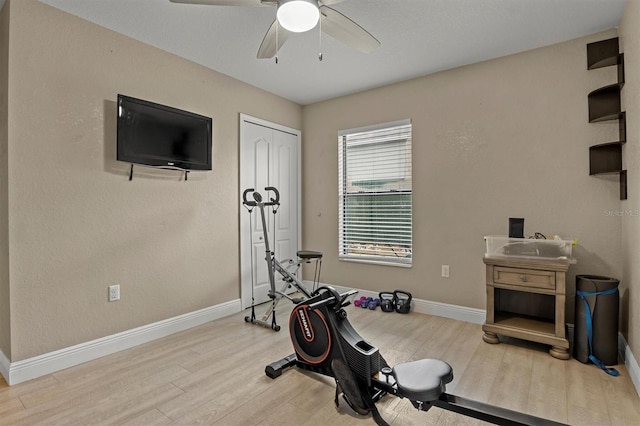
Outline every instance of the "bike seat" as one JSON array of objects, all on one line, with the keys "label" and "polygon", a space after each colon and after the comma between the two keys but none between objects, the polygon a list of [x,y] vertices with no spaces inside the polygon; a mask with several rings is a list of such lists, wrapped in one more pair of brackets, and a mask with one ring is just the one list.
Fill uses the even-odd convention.
[{"label": "bike seat", "polygon": [[304,250],[301,250],[297,251],[297,256],[301,259],[305,260],[320,259],[323,257],[323,253],[318,251]]},{"label": "bike seat", "polygon": [[415,361],[399,364],[393,367],[392,372],[397,384],[399,394],[411,400],[426,402],[437,400],[441,394],[445,392],[446,384],[453,380],[453,371],[451,366],[447,363],[441,360],[435,359],[423,359]]}]

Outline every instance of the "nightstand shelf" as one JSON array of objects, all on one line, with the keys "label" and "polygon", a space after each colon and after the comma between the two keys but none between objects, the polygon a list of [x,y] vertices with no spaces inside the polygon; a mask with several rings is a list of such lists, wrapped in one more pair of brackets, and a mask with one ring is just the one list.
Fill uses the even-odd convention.
[{"label": "nightstand shelf", "polygon": [[525,315],[521,315],[509,312],[498,311],[494,313],[495,317],[493,322],[500,327],[509,327],[514,329],[525,330],[549,335],[551,337],[555,337],[555,326],[554,322]]}]

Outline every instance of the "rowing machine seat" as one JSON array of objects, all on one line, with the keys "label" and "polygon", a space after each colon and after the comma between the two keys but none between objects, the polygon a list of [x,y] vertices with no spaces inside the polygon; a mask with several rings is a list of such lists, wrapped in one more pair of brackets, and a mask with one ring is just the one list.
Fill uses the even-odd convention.
[{"label": "rowing machine seat", "polygon": [[426,402],[437,400],[445,391],[446,384],[453,380],[453,374],[452,367],[447,363],[441,360],[435,359],[422,359],[420,360],[395,365],[392,370],[398,389],[398,394],[403,396],[411,400]]},{"label": "rowing machine seat", "polygon": [[323,253],[318,251],[304,250],[300,250],[296,252],[299,258],[307,261],[315,259],[320,259],[323,257]]}]

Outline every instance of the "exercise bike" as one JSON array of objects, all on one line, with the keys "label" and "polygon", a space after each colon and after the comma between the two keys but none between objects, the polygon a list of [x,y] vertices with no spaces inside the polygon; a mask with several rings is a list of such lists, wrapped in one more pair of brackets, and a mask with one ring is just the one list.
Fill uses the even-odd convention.
[{"label": "exercise bike", "polygon": [[379,426],[387,425],[374,404],[387,395],[408,399],[415,408],[424,411],[437,407],[498,425],[562,425],[556,422],[498,407],[446,393],[446,385],[453,380],[453,370],[449,364],[439,359],[423,359],[400,364],[390,367],[374,345],[364,340],[350,324],[344,307],[350,304],[350,300],[358,291],[352,290],[341,294],[331,287],[323,286],[314,291],[313,296],[293,309],[289,322],[289,330],[295,353],[266,366],[265,374],[272,379],[279,377],[286,368],[294,367],[335,378],[336,384],[335,405],[339,405],[339,394],[357,414],[365,415],[370,414]]},{"label": "exercise bike", "polygon": [[[278,261],[275,256],[275,252],[270,249],[265,207],[271,207],[274,215],[274,230],[275,228],[275,215],[280,205],[280,192],[274,187],[265,187],[266,193],[273,192],[275,198],[269,198],[269,201],[264,201],[262,195],[253,188],[246,189],[243,193],[243,205],[248,211],[251,219],[253,210],[256,206],[260,211],[265,249],[265,259],[267,266],[269,285],[268,296],[272,301],[261,319],[257,318],[255,312],[254,285],[253,272],[252,276],[252,296],[251,315],[244,318],[246,322],[270,328],[277,332],[281,329],[276,320],[276,308],[281,299],[286,298],[296,305],[311,297],[311,292],[317,288],[319,281],[323,254],[317,251],[305,250],[296,251],[297,259],[289,259]],[[298,277],[298,272],[303,263],[308,263],[315,262],[315,270],[313,284],[313,290],[310,291]],[[292,298],[287,293],[294,286],[303,296]],[[276,272],[282,276],[282,288],[277,291],[275,276]],[[252,195],[253,200],[248,199],[248,194]],[[251,235],[253,229],[250,222]],[[253,246],[253,240],[250,245]],[[253,257],[251,263],[253,266]],[[251,252],[253,256],[253,248]]]}]

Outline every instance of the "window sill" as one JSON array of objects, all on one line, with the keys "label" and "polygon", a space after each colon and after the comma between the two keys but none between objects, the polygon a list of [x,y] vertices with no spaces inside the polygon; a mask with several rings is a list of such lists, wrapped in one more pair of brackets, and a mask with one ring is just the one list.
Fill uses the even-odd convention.
[{"label": "window sill", "polygon": [[386,261],[382,260],[378,260],[363,258],[343,257],[339,257],[339,261],[370,264],[384,266],[398,267],[405,268],[411,268],[413,263],[403,263]]}]

